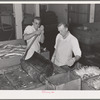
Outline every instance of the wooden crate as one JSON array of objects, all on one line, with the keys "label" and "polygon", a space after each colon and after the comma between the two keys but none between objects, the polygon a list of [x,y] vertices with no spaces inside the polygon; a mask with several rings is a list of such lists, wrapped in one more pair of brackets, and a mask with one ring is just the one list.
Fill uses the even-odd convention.
[{"label": "wooden crate", "polygon": [[[87,82],[92,81],[99,77],[100,77],[100,75],[95,75],[97,76],[94,76],[90,78],[86,79],[82,81],[82,90],[100,90],[100,88],[98,89],[96,88],[92,85]],[[99,87],[100,87],[100,86],[99,85]]]},{"label": "wooden crate", "polygon": [[29,59],[27,60],[23,60],[22,58],[21,63],[21,65],[22,69],[26,71],[34,80],[40,79],[41,81],[40,77],[43,75],[47,75],[45,76],[48,77],[52,75],[53,73],[53,68],[54,70],[53,63],[38,53],[35,52],[33,56]]},{"label": "wooden crate", "polygon": [[48,78],[48,81],[46,81],[46,84],[41,86],[38,88],[35,89],[40,90],[81,90],[81,80],[78,76],[73,74],[74,73],[68,72],[67,73],[57,74],[52,76]]}]

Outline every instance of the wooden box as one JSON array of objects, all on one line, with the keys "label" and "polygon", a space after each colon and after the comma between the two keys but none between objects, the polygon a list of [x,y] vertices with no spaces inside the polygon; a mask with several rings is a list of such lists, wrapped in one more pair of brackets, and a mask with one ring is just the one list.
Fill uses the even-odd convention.
[{"label": "wooden box", "polygon": [[82,81],[82,90],[100,90],[100,81],[98,81],[97,84],[99,86],[93,85],[95,84],[94,81],[96,81],[97,78],[100,80],[100,75],[95,75],[97,76],[94,76],[90,78],[86,79]]},{"label": "wooden box", "polygon": [[57,74],[52,76],[48,78],[48,81],[46,81],[46,84],[40,87],[36,88],[38,90],[81,90],[81,81],[80,77],[79,77],[75,75],[69,71],[67,73]]}]

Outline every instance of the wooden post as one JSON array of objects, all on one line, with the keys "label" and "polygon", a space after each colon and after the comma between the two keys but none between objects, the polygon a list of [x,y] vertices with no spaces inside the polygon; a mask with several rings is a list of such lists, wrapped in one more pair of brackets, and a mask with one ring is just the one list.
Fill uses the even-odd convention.
[{"label": "wooden post", "polygon": [[38,16],[40,16],[40,8],[39,4],[36,4],[36,11],[35,15]]},{"label": "wooden post", "polygon": [[14,4],[13,7],[15,20],[15,24],[16,34],[16,39],[22,39],[22,22],[23,18],[22,9],[22,4]]},{"label": "wooden post", "polygon": [[89,23],[93,23],[94,22],[95,10],[95,4],[90,4],[90,14]]}]

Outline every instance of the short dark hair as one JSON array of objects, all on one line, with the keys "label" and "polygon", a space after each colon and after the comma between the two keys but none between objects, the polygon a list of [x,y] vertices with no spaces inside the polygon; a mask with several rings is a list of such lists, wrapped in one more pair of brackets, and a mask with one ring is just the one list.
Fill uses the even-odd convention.
[{"label": "short dark hair", "polygon": [[37,16],[33,18],[32,21],[33,23],[35,19],[40,21],[41,23],[41,18]]},{"label": "short dark hair", "polygon": [[60,27],[62,25],[66,28],[68,28],[68,25],[64,23],[60,22],[62,23],[59,23],[57,27]]}]

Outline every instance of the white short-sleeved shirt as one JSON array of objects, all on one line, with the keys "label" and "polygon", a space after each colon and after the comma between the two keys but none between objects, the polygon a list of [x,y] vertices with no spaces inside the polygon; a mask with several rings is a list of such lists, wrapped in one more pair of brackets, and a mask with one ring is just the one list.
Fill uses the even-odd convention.
[{"label": "white short-sleeved shirt", "polygon": [[[38,36],[34,42],[31,47],[28,51],[25,59],[29,59],[34,53],[35,50],[36,52],[40,53],[40,42],[39,44],[41,36],[42,35]],[[24,33],[25,34],[29,34],[36,31],[33,25],[31,25],[33,26],[29,25],[25,28]],[[27,41],[27,46],[29,46],[32,41],[35,37],[34,35],[33,37],[28,40]]]},{"label": "white short-sleeved shirt", "polygon": [[59,66],[67,65],[68,60],[72,58],[72,54],[76,55],[74,56],[79,55],[81,58],[81,52],[77,38],[75,37],[69,32],[69,34],[64,40],[63,38],[59,33],[56,38],[56,42],[55,46],[56,52],[55,64]]}]

